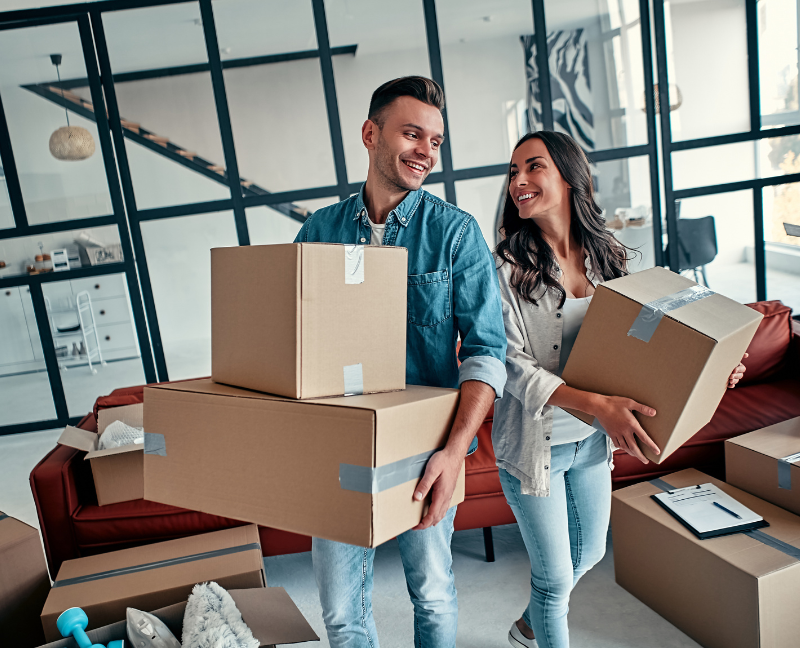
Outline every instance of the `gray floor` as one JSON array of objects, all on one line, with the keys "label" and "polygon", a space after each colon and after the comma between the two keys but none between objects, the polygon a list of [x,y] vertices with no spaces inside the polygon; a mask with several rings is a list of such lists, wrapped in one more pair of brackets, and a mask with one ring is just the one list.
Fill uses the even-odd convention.
[{"label": "gray floor", "polygon": [[[457,532],[453,540],[454,567],[459,595],[460,612],[458,647],[486,648],[508,646],[506,636],[511,622],[519,616],[527,600],[529,563],[517,525],[495,528],[496,563],[485,563],[483,555],[483,538],[480,530]],[[573,648],[695,648],[699,645],[614,583],[611,545],[604,560],[582,579],[574,593],[569,617]],[[29,472],[53,446],[61,430],[0,437],[0,510],[38,528],[38,522],[28,482]],[[413,644],[412,608],[408,598],[396,542],[389,542],[378,549],[375,562],[374,611],[383,648],[405,647]],[[309,553],[265,559],[269,585],[284,586],[322,639],[319,645],[327,647]]]}]

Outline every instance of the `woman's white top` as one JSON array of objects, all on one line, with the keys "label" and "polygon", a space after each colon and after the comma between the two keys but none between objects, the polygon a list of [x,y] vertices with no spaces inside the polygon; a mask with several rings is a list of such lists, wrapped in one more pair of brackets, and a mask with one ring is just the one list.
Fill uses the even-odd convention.
[{"label": "woman's white top", "polygon": [[[557,376],[561,376],[573,347],[591,300],[591,296],[582,298],[567,298],[561,310],[563,319],[559,366]],[[558,407],[554,407],[552,411],[552,424],[551,445],[574,443],[584,440],[596,430]]]}]

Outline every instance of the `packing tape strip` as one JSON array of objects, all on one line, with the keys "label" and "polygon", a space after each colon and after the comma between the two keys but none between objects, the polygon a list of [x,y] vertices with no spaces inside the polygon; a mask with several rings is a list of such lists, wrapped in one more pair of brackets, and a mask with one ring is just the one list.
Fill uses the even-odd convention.
[{"label": "packing tape strip", "polygon": [[348,246],[344,246],[345,254],[345,284],[359,284],[364,283],[364,245],[358,245]]},{"label": "packing tape strip", "polygon": [[426,465],[431,456],[439,450],[437,449],[424,452],[417,455],[375,468],[341,463],[339,475],[340,487],[345,490],[374,494],[421,477],[424,473]]},{"label": "packing tape strip", "polygon": [[671,294],[643,305],[638,315],[627,334],[644,342],[649,342],[665,313],[672,311],[715,294],[714,292],[703,286],[697,285]]},{"label": "packing tape strip", "polygon": [[145,433],[144,436],[145,441],[144,444],[144,454],[164,456],[167,457],[165,439],[164,435],[156,433]]},{"label": "packing tape strip", "polygon": [[[800,548],[793,546],[765,533],[758,529],[742,532],[746,535],[791,557],[800,560]],[[665,491],[677,490],[676,488],[662,479],[657,478],[648,481],[649,483]]]},{"label": "packing tape strip", "polygon": [[361,363],[360,363],[343,367],[344,383],[344,396],[359,395],[364,394],[363,377],[363,368]]},{"label": "packing tape strip", "polygon": [[185,556],[133,566],[116,569],[68,579],[56,580],[52,587],[65,587],[77,584],[83,583],[152,570],[164,567],[182,564],[249,551],[256,549],[261,553],[261,546],[257,542]]},{"label": "packing tape strip", "polygon": [[792,464],[800,460],[800,452],[778,459],[778,479],[779,489],[792,490],[791,468]]}]

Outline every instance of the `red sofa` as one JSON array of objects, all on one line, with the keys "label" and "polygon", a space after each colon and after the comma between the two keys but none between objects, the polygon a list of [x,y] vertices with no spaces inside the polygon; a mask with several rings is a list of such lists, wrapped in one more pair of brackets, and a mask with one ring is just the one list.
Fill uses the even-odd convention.
[{"label": "red sofa", "polygon": [[[68,559],[235,526],[241,522],[140,500],[101,507],[97,505],[90,468],[80,451],[57,445],[32,471],[30,481],[37,509],[51,576],[55,577],[62,562]],[[800,329],[794,330],[790,309],[777,301],[753,304],[765,317],[750,347],[745,380],[733,390],[729,390],[711,422],[661,465],[644,465],[628,455],[618,452],[613,477],[615,488],[692,466],[719,477],[724,477],[723,444],[725,439],[800,415]],[[467,459],[466,500],[459,507],[455,525],[457,530],[483,528],[488,561],[493,559],[490,527],[515,521],[502,493],[491,444],[491,411],[479,432],[480,448]],[[310,550],[310,538],[265,527],[260,527],[261,544],[265,557]],[[143,387],[114,390],[111,395],[98,399],[93,412],[82,419],[81,428],[96,430],[96,413],[103,408],[141,402]]]}]

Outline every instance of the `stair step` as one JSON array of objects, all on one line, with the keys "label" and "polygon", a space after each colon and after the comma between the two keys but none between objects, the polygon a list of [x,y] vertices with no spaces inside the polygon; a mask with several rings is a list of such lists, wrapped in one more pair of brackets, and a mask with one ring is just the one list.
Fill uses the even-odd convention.
[{"label": "stair step", "polygon": [[67,90],[62,89],[51,85],[48,89],[52,92],[56,94],[72,101],[76,103],[79,103],[83,101],[81,97]]},{"label": "stair step", "polygon": [[143,136],[149,140],[166,147],[169,141],[169,137],[160,136],[153,134],[147,134]]},{"label": "stair step", "polygon": [[255,183],[251,180],[241,180],[241,185],[245,187],[249,187]]},{"label": "stair step", "polygon": [[218,165],[214,165],[206,167],[210,170],[216,172],[220,174],[224,174],[225,170],[224,166]]},{"label": "stair step", "polygon": [[175,151],[177,154],[190,160],[192,160],[195,156],[196,158],[197,153],[188,151],[186,150],[180,149]]},{"label": "stair step", "polygon": [[138,134],[139,133],[140,125],[139,123],[132,122],[122,119],[120,121],[122,127],[132,131]]}]

